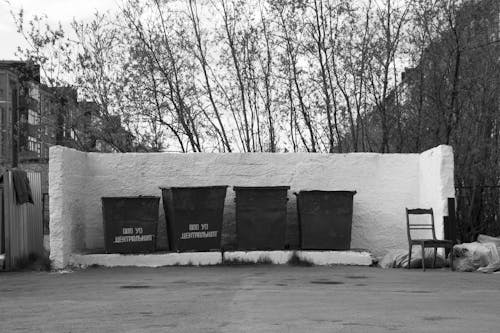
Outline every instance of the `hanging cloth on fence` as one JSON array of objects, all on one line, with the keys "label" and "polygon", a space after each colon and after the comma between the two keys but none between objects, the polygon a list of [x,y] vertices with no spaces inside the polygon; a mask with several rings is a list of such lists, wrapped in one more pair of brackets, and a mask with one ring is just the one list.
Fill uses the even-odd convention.
[{"label": "hanging cloth on fence", "polygon": [[12,169],[13,182],[15,191],[17,204],[30,203],[34,204],[31,190],[28,177],[26,172],[22,170],[18,169]]}]

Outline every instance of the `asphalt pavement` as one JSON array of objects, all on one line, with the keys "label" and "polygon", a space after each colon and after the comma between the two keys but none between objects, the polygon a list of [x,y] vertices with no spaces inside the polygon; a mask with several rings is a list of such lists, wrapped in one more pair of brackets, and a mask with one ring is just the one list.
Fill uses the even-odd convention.
[{"label": "asphalt pavement", "polygon": [[0,332],[496,332],[500,332],[500,274],[462,273],[441,269],[422,271],[418,269],[413,270],[342,266],[330,267],[299,267],[283,265],[243,265],[239,266],[140,268],[94,268],[68,272],[18,272],[0,273]]}]

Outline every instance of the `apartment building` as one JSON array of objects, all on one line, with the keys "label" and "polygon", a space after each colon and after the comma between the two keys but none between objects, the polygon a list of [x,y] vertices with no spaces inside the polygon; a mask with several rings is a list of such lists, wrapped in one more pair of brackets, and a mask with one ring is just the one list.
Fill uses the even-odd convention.
[{"label": "apartment building", "polygon": [[19,99],[18,95],[19,89],[18,75],[14,72],[8,69],[0,68],[0,165],[12,165],[14,160],[17,160],[17,149],[13,146],[17,145],[17,139],[14,135],[16,132],[15,124],[18,117],[18,107]]},{"label": "apartment building", "polygon": [[75,89],[68,87],[61,87],[49,88],[40,83],[40,66],[18,61],[0,61],[0,125],[2,132],[0,146],[0,163],[5,166],[11,166],[26,162],[46,163],[48,159],[50,146],[55,145],[75,146],[71,130],[72,115],[77,107],[77,93]]}]

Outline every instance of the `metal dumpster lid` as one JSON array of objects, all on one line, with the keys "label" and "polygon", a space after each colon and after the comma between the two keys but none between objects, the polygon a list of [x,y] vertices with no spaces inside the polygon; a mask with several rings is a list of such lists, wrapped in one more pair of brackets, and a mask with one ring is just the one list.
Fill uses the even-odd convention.
[{"label": "metal dumpster lid", "polygon": [[152,199],[161,198],[158,196],[144,196],[141,195],[137,196],[106,196],[100,198],[102,199]]},{"label": "metal dumpster lid", "polygon": [[307,193],[319,192],[320,193],[350,193],[354,195],[358,192],[354,190],[301,190],[297,192],[294,192],[294,194]]},{"label": "metal dumpster lid", "polygon": [[221,188],[225,188],[230,187],[227,185],[213,185],[209,186],[162,186],[158,187],[162,190],[177,189],[208,189],[212,188],[216,189]]},{"label": "metal dumpster lid", "polygon": [[290,188],[290,186],[233,186],[233,190],[277,190],[289,190]]}]

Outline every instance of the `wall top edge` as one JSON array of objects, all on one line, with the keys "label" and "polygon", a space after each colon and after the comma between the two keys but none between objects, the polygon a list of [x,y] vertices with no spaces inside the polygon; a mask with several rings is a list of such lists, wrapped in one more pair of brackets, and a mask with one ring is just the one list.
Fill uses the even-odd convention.
[{"label": "wall top edge", "polygon": [[363,152],[337,153],[315,152],[316,153],[306,152],[246,152],[242,153],[238,152],[225,153],[215,152],[190,152],[186,153],[178,152],[161,152],[147,153],[137,152],[115,153],[85,152],[72,148],[57,145],[50,147],[50,151],[54,150],[71,151],[83,154],[91,155],[108,155],[112,156],[123,155],[177,155],[206,155],[210,156],[221,155],[227,156],[234,155],[241,156],[264,155],[280,156],[289,155],[328,156],[364,156],[368,157],[373,156],[416,156],[428,153],[432,151],[441,150],[452,150],[451,146],[443,144],[426,150],[421,153],[385,153]]}]

